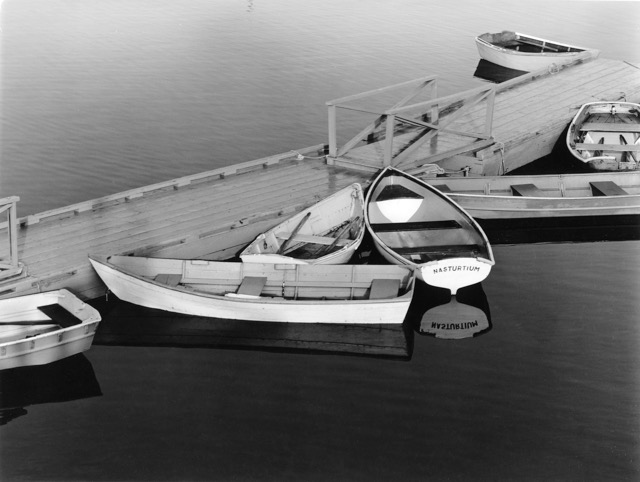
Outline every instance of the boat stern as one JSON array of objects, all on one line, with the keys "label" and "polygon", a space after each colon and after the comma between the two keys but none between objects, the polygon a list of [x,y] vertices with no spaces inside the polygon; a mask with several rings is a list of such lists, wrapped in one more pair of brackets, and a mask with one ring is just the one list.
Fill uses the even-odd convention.
[{"label": "boat stern", "polygon": [[422,280],[429,285],[449,289],[454,296],[460,288],[478,283],[486,279],[489,274],[494,263],[489,260],[481,258],[449,258],[427,263],[421,266],[419,273]]}]

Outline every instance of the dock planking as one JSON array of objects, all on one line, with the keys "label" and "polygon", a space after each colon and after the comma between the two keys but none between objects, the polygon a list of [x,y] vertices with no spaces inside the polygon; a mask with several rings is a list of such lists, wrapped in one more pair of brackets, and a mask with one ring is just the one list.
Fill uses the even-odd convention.
[{"label": "dock planking", "polygon": [[[245,164],[259,168],[238,172],[233,167],[214,170],[192,183],[183,178],[160,184],[154,189],[149,186],[75,205],[19,219],[18,232],[19,258],[26,268],[22,276],[0,282],[0,298],[66,287],[84,299],[92,299],[105,294],[105,288],[88,263],[87,254],[125,254],[204,259],[231,259],[259,233],[274,226],[287,217],[354,182],[366,181],[367,175],[337,167],[328,167],[323,160],[311,159],[298,160],[289,153],[279,156],[280,162],[265,163],[261,159]],[[6,229],[0,232],[0,247],[5,243]]]},{"label": "dock planking", "polygon": [[[286,218],[354,182],[367,183],[384,161],[384,148],[380,140],[352,148],[346,157],[323,160],[324,145],[300,150],[303,160],[290,152],[164,182],[21,218],[16,225],[18,256],[23,267],[21,275],[0,280],[0,298],[67,287],[84,300],[103,296],[106,289],[88,262],[87,254],[126,254],[215,260],[232,258],[259,233],[274,226]],[[460,155],[461,135],[442,131],[397,167],[415,173],[435,155],[442,166],[463,164],[468,161],[482,174],[503,174],[549,153],[579,107],[585,102],[623,98],[634,103],[640,99],[640,69],[625,62],[598,59],[548,72],[532,73],[495,86],[492,119],[492,136],[481,149]],[[481,131],[487,119],[486,105],[481,101],[448,127],[452,130]],[[416,134],[407,131],[394,136],[394,149],[401,152]],[[0,258],[7,258],[3,250],[8,243],[8,230],[6,222],[0,228]]]}]

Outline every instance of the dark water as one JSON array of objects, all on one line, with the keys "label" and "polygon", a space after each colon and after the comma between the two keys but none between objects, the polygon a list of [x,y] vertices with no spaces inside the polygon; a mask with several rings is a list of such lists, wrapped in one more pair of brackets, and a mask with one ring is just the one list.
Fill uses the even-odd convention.
[{"label": "dark water", "polygon": [[[582,243],[495,245],[496,267],[471,299],[482,298],[491,326],[478,337],[449,341],[419,334],[415,322],[400,330],[217,323],[214,328],[198,319],[177,320],[162,314],[145,312],[112,299],[97,301],[105,317],[95,346],[84,355],[45,367],[0,373],[0,480],[583,480],[638,480],[640,476],[640,357],[638,240]],[[640,4],[633,2],[453,2],[326,0],[322,2],[270,1],[112,1],[5,0],[2,5],[2,125],[0,151],[0,197],[20,195],[19,214],[24,215],[191,173],[326,142],[325,101],[427,75],[440,74],[439,93],[443,95],[482,84],[473,37],[481,32],[511,29],[601,49],[604,57],[639,62]],[[345,118],[344,136],[361,129],[369,119]],[[614,225],[596,230],[594,239],[617,239]],[[422,291],[413,308],[418,314],[434,300]]]},{"label": "dark water", "polygon": [[[302,350],[292,349],[294,338],[303,339],[304,332],[288,333],[278,350],[264,331],[255,333],[255,339],[232,343],[218,335],[217,348],[174,347],[96,345],[86,354],[103,395],[65,402],[21,401],[28,413],[0,427],[3,480],[638,480],[640,378],[638,306],[636,294],[640,288],[635,262],[640,254],[640,242],[496,246],[496,268],[482,285],[489,306],[491,329],[478,337],[461,340],[443,340],[416,334],[406,337],[410,356],[349,356],[349,350],[337,342],[357,342],[353,333],[315,348],[308,342]],[[366,341],[402,348],[400,337],[367,334]],[[105,316],[106,327],[127,316],[115,301]],[[139,332],[160,322],[155,318],[134,319]],[[331,339],[317,330],[306,334],[306,339]]]}]

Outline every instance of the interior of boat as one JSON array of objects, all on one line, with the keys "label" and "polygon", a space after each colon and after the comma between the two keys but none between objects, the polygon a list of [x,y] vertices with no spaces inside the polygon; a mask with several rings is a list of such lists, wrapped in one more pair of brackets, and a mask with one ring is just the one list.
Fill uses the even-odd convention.
[{"label": "interior of boat", "polygon": [[367,209],[370,223],[373,230],[382,242],[393,251],[411,261],[419,264],[438,259],[461,257],[488,257],[488,251],[483,238],[469,218],[444,197],[402,176],[387,176],[376,186]]}]

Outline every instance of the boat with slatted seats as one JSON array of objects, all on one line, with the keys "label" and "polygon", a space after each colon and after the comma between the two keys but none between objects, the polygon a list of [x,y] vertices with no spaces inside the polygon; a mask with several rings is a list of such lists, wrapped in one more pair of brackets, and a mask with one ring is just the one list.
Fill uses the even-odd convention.
[{"label": "boat with slatted seats", "polygon": [[306,210],[300,212],[273,228],[259,235],[239,254],[242,262],[313,264],[343,264],[349,262],[363,240],[365,229],[363,216],[364,210],[364,196],[360,183],[354,183],[347,187],[320,201]]},{"label": "boat with slatted seats", "polygon": [[544,175],[479,177],[447,177],[424,179],[424,181],[442,192],[465,209],[476,220],[494,220],[527,219],[534,220],[553,218],[640,215],[640,171],[634,172],[612,172]]},{"label": "boat with slatted seats", "polygon": [[399,324],[403,322],[412,299],[415,275],[412,269],[393,265],[315,265],[168,259],[127,256],[89,256],[91,263],[108,288],[121,300],[138,305],[188,315],[227,319],[275,322],[359,324]]},{"label": "boat with slatted seats", "polygon": [[89,305],[83,302],[67,289],[27,295],[0,300],[0,370],[4,369],[47,364],[88,350],[92,344],[94,336],[101,319],[99,312]]},{"label": "boat with slatted seats", "polygon": [[481,227],[465,210],[438,190],[419,179],[392,167],[385,167],[369,187],[365,201],[365,223],[380,254],[391,263],[409,266],[417,270],[418,277],[430,285],[449,289],[454,296],[459,288],[478,283],[486,278],[495,262],[491,246]]},{"label": "boat with slatted seats", "polygon": [[583,105],[576,114],[569,126],[566,139],[567,147],[574,157],[594,171],[631,171],[640,169],[640,104],[625,102],[591,102]]},{"label": "boat with slatted seats", "polygon": [[475,41],[480,57],[494,64],[507,68],[524,72],[530,72],[554,66],[559,66],[582,59],[596,58],[599,54],[599,50],[567,44],[513,31],[503,31],[496,33],[485,33],[476,37]]}]

